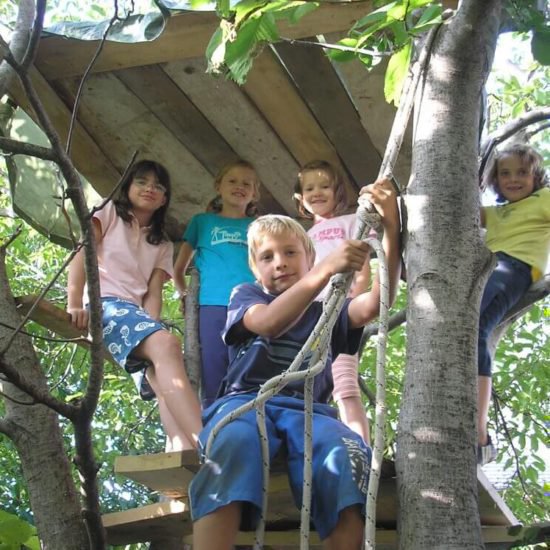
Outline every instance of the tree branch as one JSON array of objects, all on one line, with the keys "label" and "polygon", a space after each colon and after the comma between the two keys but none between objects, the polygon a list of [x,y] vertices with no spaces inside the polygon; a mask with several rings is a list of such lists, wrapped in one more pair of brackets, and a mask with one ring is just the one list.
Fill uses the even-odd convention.
[{"label": "tree branch", "polygon": [[42,159],[43,160],[51,161],[55,162],[57,157],[52,149],[3,137],[0,137],[0,149],[5,152],[9,153],[26,155]]},{"label": "tree branch", "polygon": [[[9,53],[15,60],[18,61],[24,58],[29,40],[29,29],[31,29],[35,15],[35,6],[33,0],[20,0],[18,8],[18,14],[12,39],[10,45],[3,48],[2,57],[6,57]],[[4,96],[10,86],[14,76],[14,71],[7,63],[3,62],[0,65],[0,97]]]},{"label": "tree branch", "polygon": [[[71,420],[76,417],[77,407],[67,403],[55,399],[47,390],[43,391],[34,384],[25,379],[21,374],[18,369],[10,364],[0,357],[0,372],[4,373],[9,382],[25,393],[32,397],[35,401],[49,407],[65,418]],[[31,403],[25,403],[26,405]]]}]

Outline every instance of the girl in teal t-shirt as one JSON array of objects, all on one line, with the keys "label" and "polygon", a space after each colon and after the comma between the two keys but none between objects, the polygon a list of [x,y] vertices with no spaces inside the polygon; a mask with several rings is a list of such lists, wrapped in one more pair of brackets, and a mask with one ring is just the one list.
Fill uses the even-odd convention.
[{"label": "girl in teal t-shirt", "polygon": [[247,246],[247,230],[256,213],[256,205],[259,198],[259,178],[252,164],[243,160],[238,160],[224,167],[217,176],[214,184],[217,195],[208,206],[206,213],[195,215],[191,220],[183,236],[183,240],[174,267],[174,280],[181,297],[186,294],[185,272],[192,258],[200,275],[199,306],[199,340],[201,347],[201,393],[203,406],[208,406],[216,398],[220,384],[227,371],[228,361],[227,349],[221,337],[225,324],[230,294],[234,287],[245,282],[252,282],[254,278],[248,265]]}]

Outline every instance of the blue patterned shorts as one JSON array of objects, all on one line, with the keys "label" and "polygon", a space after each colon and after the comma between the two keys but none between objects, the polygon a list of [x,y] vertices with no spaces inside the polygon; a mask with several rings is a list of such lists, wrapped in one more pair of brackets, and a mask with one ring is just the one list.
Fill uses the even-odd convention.
[{"label": "blue patterned shorts", "polygon": [[118,364],[131,374],[143,399],[152,399],[155,395],[145,376],[145,371],[151,365],[146,361],[140,360],[130,357],[133,351],[146,337],[159,330],[165,330],[164,325],[154,319],[142,308],[133,303],[114,297],[101,298],[103,314],[102,316],[104,345]]}]

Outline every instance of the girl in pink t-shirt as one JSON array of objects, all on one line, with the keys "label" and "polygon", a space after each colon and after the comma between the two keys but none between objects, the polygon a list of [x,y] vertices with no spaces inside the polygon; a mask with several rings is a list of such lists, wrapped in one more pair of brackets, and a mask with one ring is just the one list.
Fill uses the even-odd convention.
[{"label": "girl in pink t-shirt", "polygon": [[[314,161],[305,165],[298,174],[294,197],[298,210],[302,216],[313,219],[314,225],[308,232],[315,245],[317,263],[323,259],[345,239],[355,239],[355,214],[346,215],[342,214],[348,209],[344,179],[338,170],[327,161]],[[365,413],[358,381],[358,356],[341,354],[333,361],[332,370],[334,385],[333,396],[339,410],[340,419],[351,429],[363,437],[366,443],[370,442],[368,420]],[[357,272],[349,296],[354,297],[366,291],[370,282],[370,264],[366,262],[361,272]],[[328,286],[317,298],[322,300],[328,290]]]},{"label": "girl in pink t-shirt", "polygon": [[[172,274],[173,245],[165,237],[164,224],[171,193],[169,173],[162,165],[153,161],[143,160],[134,164],[121,184],[118,200],[110,201],[93,215],[93,227],[97,248],[102,308],[103,334],[105,345],[115,360],[130,373],[140,377],[140,394],[145,398],[157,397],[161,419],[172,451],[196,447],[196,440],[201,427],[200,405],[186,375],[179,339],[168,331],[159,321],[162,303],[162,286]],[[83,331],[88,327],[87,293],[83,248],[70,263],[68,278],[68,311],[74,326]]]}]

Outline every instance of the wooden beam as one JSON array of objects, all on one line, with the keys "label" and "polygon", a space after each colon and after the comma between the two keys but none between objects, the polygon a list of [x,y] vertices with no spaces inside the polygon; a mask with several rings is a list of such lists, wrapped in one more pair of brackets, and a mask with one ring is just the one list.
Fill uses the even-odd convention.
[{"label": "wooden beam", "polygon": [[489,481],[479,464],[477,470],[479,497],[479,503],[480,513],[482,520],[482,525],[491,526],[516,526],[521,524],[499,494]]},{"label": "wooden beam", "polygon": [[[337,152],[296,88],[289,75],[275,55],[274,50],[270,48],[265,50],[259,57],[255,59],[253,67],[243,87],[244,91],[263,115],[301,167],[312,160],[321,159],[326,160],[345,171]],[[350,184],[347,191],[351,199],[355,193],[355,188]]]},{"label": "wooden beam", "polygon": [[346,167],[357,189],[376,179],[381,161],[381,156],[374,146],[360,119],[358,112],[340,78],[321,49],[304,46],[297,46],[287,43],[280,43],[274,47],[302,96],[307,103]]},{"label": "wooden beam", "polygon": [[[214,12],[186,12],[173,15],[167,19],[165,28],[158,38],[151,42],[128,43],[107,41],[93,69],[94,72],[100,72],[203,56],[210,39],[219,24],[219,19]],[[82,75],[97,49],[99,41],[86,41],[56,36],[46,36],[40,42],[36,64],[48,80],[64,78]],[[317,34],[348,30],[358,19],[372,10],[372,0],[357,0],[349,2],[323,2],[320,7],[307,15],[294,26],[285,20],[280,22],[279,26],[281,37],[298,38]]]},{"label": "wooden beam", "polygon": [[[219,24],[219,19],[214,12],[186,12],[172,15],[167,19],[165,29],[155,40],[148,42],[130,43],[107,41],[92,71],[100,72],[202,56],[212,35]],[[292,24],[285,20],[279,22],[280,36],[295,39],[316,35],[349,30],[358,19],[372,11],[373,0],[352,0],[339,2],[322,2],[319,8],[308,14],[296,24]],[[50,80],[82,75],[97,49],[99,41],[86,41],[51,35],[41,39],[36,63],[46,77]],[[454,9],[457,5],[457,0],[443,0],[444,8]]]}]

